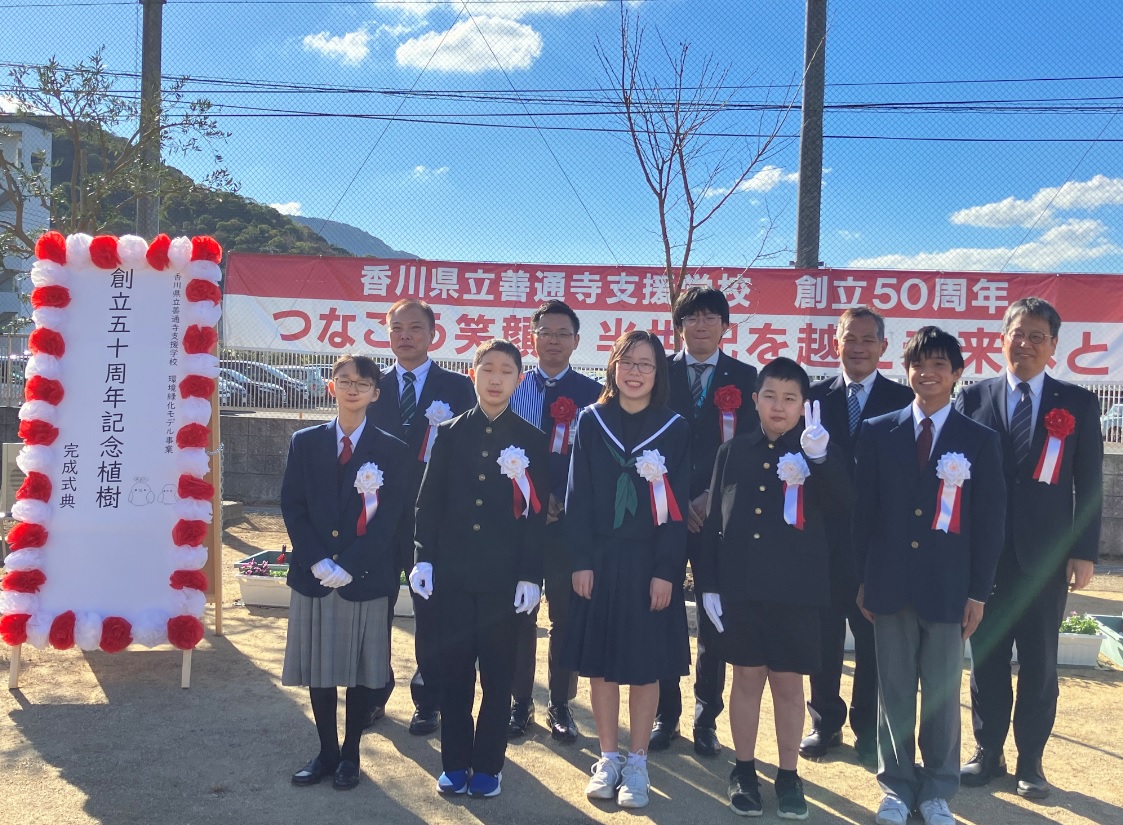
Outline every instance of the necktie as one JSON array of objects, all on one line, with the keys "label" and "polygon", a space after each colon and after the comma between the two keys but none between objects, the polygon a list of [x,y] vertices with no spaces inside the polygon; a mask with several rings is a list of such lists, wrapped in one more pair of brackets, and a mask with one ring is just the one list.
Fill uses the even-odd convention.
[{"label": "necktie", "polygon": [[847,389],[848,398],[847,399],[848,421],[850,435],[854,436],[859,426],[861,413],[861,407],[858,400],[858,395],[862,389],[862,384],[855,382],[851,382]]},{"label": "necktie", "polygon": [[415,386],[416,376],[410,371],[403,372],[404,387],[400,401],[400,412],[402,425],[406,427],[410,425],[416,409],[416,395]]},{"label": "necktie", "polygon": [[1020,382],[1017,387],[1021,395],[1014,409],[1010,424],[1010,432],[1013,443],[1016,460],[1020,463],[1027,457],[1030,448],[1032,429],[1032,404],[1030,388],[1027,382]]},{"label": "necktie", "polygon": [[344,465],[348,463],[353,454],[352,442],[348,436],[344,435],[342,438],[343,447],[339,455],[338,461],[340,465]]},{"label": "necktie", "polygon": [[695,363],[690,366],[694,372],[691,389],[694,407],[697,409],[700,408],[703,402],[705,393],[704,380],[708,366],[707,364],[699,363]]},{"label": "necktie", "polygon": [[921,423],[921,432],[917,439],[917,457],[919,468],[922,472],[925,469],[929,461],[933,444],[932,428],[933,424],[931,418],[925,417]]},{"label": "necktie", "polygon": [[552,388],[558,383],[558,379],[550,379],[546,377],[536,368],[532,374],[537,385],[540,391],[544,392],[548,388]]}]

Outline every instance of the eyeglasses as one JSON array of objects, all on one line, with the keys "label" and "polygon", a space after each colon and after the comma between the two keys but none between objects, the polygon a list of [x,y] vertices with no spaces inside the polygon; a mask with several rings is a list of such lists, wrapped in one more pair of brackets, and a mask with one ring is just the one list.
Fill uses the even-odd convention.
[{"label": "eyeglasses", "polygon": [[720,315],[710,314],[694,314],[683,319],[683,325],[689,327],[695,327],[701,325],[708,327],[713,327],[722,323],[722,319]]},{"label": "eyeglasses", "polygon": [[1027,340],[1034,345],[1039,345],[1046,341],[1051,336],[1039,331],[1033,331],[1027,335],[1019,330],[1006,332],[1006,337],[1011,341],[1015,343],[1023,343]]},{"label": "eyeglasses", "polygon": [[557,342],[567,342],[574,338],[573,332],[564,331],[558,332],[535,329],[533,332],[535,336],[546,341]]},{"label": "eyeglasses", "polygon": [[335,386],[345,392],[354,389],[360,393],[370,391],[374,386],[373,382],[367,380],[355,381],[344,378],[335,381]]},{"label": "eyeglasses", "polygon": [[628,359],[621,359],[616,362],[617,371],[622,372],[629,372],[634,370],[643,375],[650,375],[656,370],[656,364],[649,362],[638,362]]}]

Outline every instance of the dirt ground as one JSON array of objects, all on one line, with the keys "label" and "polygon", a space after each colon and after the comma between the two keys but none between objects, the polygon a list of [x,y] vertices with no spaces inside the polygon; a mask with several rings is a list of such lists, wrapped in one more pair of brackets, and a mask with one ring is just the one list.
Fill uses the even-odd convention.
[{"label": "dirt ground", "polygon": [[[395,621],[393,662],[400,681],[383,721],[363,738],[361,786],[348,793],[335,792],[328,783],[301,790],[288,779],[318,748],[305,691],[279,686],[287,610],[242,606],[230,565],[255,549],[276,549],[286,540],[280,518],[272,511],[256,511],[224,533],[223,637],[209,633],[194,654],[192,688],[179,689],[180,653],[168,649],[117,654],[39,651],[25,646],[20,690],[0,694],[0,766],[0,825],[262,823],[339,822],[537,824],[626,821],[641,816],[659,823],[740,821],[725,807],[725,786],[732,758],[727,714],[719,719],[719,735],[726,747],[719,758],[696,758],[686,737],[650,760],[653,800],[643,811],[625,812],[608,803],[591,804],[581,793],[597,749],[585,683],[574,707],[583,735],[575,745],[554,744],[541,727],[509,749],[501,797],[489,800],[439,797],[434,788],[439,766],[439,737],[411,737],[406,730],[412,709],[404,679],[412,672],[412,619]],[[1123,824],[1123,673],[1102,658],[1097,669],[1062,668],[1060,712],[1044,766],[1055,791],[1042,805],[1019,799],[1009,778],[984,789],[963,789],[952,803],[960,822],[970,825]],[[814,823],[871,823],[880,794],[872,773],[859,766],[850,747],[842,747],[826,762],[800,764]],[[1123,609],[1123,569],[1102,569],[1087,592],[1070,597],[1070,610],[1117,614]],[[765,822],[777,821],[770,782],[775,773],[776,751],[771,726],[764,722],[757,757],[764,775]],[[546,630],[540,629],[537,699],[539,721],[545,719]],[[965,668],[962,693],[965,752],[971,742]],[[0,644],[0,673],[8,673],[9,649]],[[771,707],[766,694],[762,716],[770,719]]]}]

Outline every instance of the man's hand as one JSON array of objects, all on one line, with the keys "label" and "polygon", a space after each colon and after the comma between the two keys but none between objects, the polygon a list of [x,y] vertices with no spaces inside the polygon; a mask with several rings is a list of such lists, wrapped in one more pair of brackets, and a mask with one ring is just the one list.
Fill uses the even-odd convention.
[{"label": "man's hand", "polygon": [[594,574],[592,570],[580,570],[573,573],[571,579],[574,592],[579,596],[586,599],[591,599],[594,581]]},{"label": "man's hand", "polygon": [[1069,589],[1073,591],[1080,590],[1086,588],[1092,579],[1094,572],[1094,563],[1090,561],[1081,559],[1069,559],[1067,564],[1066,579],[1069,585]]},{"label": "man's hand", "polygon": [[523,581],[519,581],[516,587],[514,605],[516,614],[521,613],[529,614],[538,606],[541,596],[541,589],[539,585],[531,582]]},{"label": "man's hand", "polygon": [[717,631],[720,633],[724,633],[724,628],[721,618],[723,611],[720,594],[718,593],[703,593],[702,598],[702,604],[706,614]]},{"label": "man's hand", "polygon": [[564,500],[559,499],[553,494],[551,494],[548,501],[546,523],[548,525],[558,521],[560,517],[564,512]]},{"label": "man's hand", "polygon": [[856,602],[862,615],[872,624],[874,621],[874,617],[872,613],[865,608],[864,601],[864,584],[860,585],[857,593]]},{"label": "man's hand", "polygon": [[709,491],[705,491],[690,502],[688,517],[688,531],[692,533],[698,533],[701,531],[709,505]]},{"label": "man's hand", "polygon": [[670,603],[672,591],[672,585],[669,581],[653,577],[650,583],[650,587],[651,611],[656,612],[665,609]]},{"label": "man's hand", "polygon": [[415,565],[408,578],[410,586],[414,593],[415,593],[427,601],[433,593],[433,571],[432,564],[427,562],[420,562]]},{"label": "man's hand", "polygon": [[964,641],[968,640],[975,631],[983,618],[985,605],[981,602],[976,601],[972,599],[968,599],[964,609],[961,625],[963,629],[962,638]]},{"label": "man's hand", "polygon": [[800,445],[807,457],[813,460],[821,459],[826,456],[829,442],[829,433],[821,424],[820,402],[817,400],[813,402],[804,402],[804,408],[805,428],[800,437]]}]

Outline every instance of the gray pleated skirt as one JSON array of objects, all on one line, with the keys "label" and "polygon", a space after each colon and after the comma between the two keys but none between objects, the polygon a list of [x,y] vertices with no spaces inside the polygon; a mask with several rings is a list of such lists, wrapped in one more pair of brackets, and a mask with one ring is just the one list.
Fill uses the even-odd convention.
[{"label": "gray pleated skirt", "polygon": [[308,597],[292,591],[291,596],[285,655],[282,673],[282,685],[316,687],[352,687],[358,685],[374,688],[385,686],[390,674],[389,656],[388,607],[386,598],[358,602],[346,601],[334,591],[321,598]]}]

